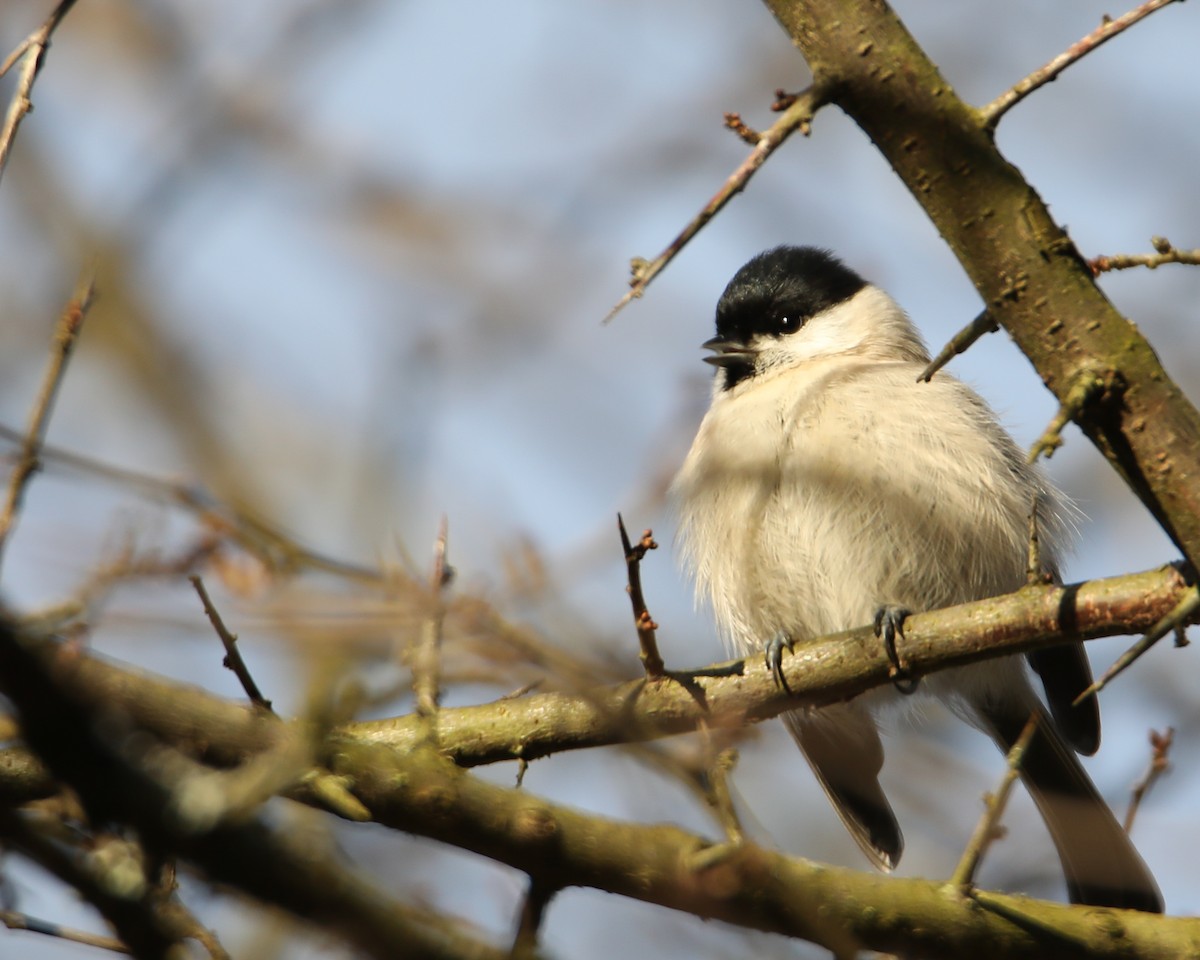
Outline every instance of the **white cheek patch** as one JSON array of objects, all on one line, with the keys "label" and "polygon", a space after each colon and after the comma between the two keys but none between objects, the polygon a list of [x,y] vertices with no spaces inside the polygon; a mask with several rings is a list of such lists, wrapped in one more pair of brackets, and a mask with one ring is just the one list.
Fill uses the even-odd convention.
[{"label": "white cheek patch", "polygon": [[809,319],[799,331],[780,337],[764,337],[759,345],[760,351],[758,369],[764,370],[797,364],[817,358],[834,356],[857,350],[874,339],[885,339],[895,333],[903,333],[909,325],[898,305],[888,295],[878,288],[868,285],[849,299]]},{"label": "white cheek patch", "polygon": [[779,346],[790,362],[794,362],[843,353],[857,347],[863,339],[863,331],[845,322],[840,316],[841,308],[835,308],[813,318],[797,333],[781,340]]}]

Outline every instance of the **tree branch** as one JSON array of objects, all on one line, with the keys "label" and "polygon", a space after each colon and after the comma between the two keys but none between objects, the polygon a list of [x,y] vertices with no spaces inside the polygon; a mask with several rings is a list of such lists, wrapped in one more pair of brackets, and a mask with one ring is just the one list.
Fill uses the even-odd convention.
[{"label": "tree branch", "polygon": [[[793,698],[780,691],[760,657],[731,661],[692,671],[674,671],[653,682],[642,679],[578,693],[544,693],[437,711],[438,750],[464,768],[507,760],[531,760],[564,751],[660,738],[696,730],[761,721],[803,704],[816,706],[841,701],[887,683],[889,663],[870,627],[815,639],[783,662]],[[910,617],[898,646],[915,675],[1059,643],[1066,638],[1083,640],[1147,630],[1178,605],[1191,588],[1175,566],[1066,586],[1031,584],[1012,594]],[[57,678],[61,687],[125,714],[131,723],[201,761],[227,768],[274,747],[291,734],[281,719],[219,698],[193,687],[138,673],[78,651],[71,671]],[[332,750],[375,743],[406,753],[423,743],[421,717],[408,716],[346,724],[331,733]],[[53,793],[54,783],[27,752],[16,748],[0,752],[0,799],[20,804]],[[326,807],[300,787],[290,793]]]},{"label": "tree branch", "polygon": [[77,0],[60,0],[44,23],[20,43],[0,65],[0,76],[5,75],[17,61],[24,60],[17,85],[0,131],[0,179],[5,170],[16,133],[23,119],[33,108],[31,96],[33,86],[42,68],[52,35],[61,21],[74,5]]},{"label": "tree branch", "polygon": [[20,457],[11,477],[3,505],[0,509],[0,561],[17,518],[27,484],[39,467],[43,441],[49,420],[65,371],[93,297],[93,280],[89,277],[82,281],[61,315],[55,328],[50,357],[21,445]]},{"label": "tree branch", "polygon": [[1148,0],[1140,6],[1115,19],[1106,16],[1100,26],[1042,67],[1020,81],[981,110],[981,115],[988,128],[995,128],[1002,116],[1040,87],[1055,80],[1068,67],[1135,23],[1164,6],[1178,0]]},{"label": "tree branch", "polygon": [[[990,956],[1116,956],[1147,956],[1200,934],[1200,922],[1112,915],[1122,937],[1100,936],[1093,912],[989,895],[986,910],[950,895],[936,882],[886,879],[807,863],[747,845],[723,845],[673,828],[622,823],[579,813],[472,778],[419,736],[424,717],[396,721],[347,725],[329,743],[327,764],[380,823],[482,853],[524,871],[546,889],[582,884],[709,917],[833,945],[855,944],[884,951],[905,948],[934,958],[984,950]],[[288,735],[281,720],[192,689],[128,672],[53,641],[26,637],[15,655],[13,638],[0,630],[0,688],[14,700],[33,748],[103,816],[133,824],[158,845],[194,862],[211,877],[315,920],[327,920],[369,952],[385,955],[416,921],[329,862],[320,861],[252,818],[179,828],[172,796],[186,782],[170,774],[183,758],[166,765],[101,740],[100,711],[163,738],[184,735],[178,745],[231,763]],[[783,697],[760,658],[601,689],[586,695],[545,694],[438,712],[438,746],[464,765],[527,756],[762,719],[798,705],[831,703],[888,682],[888,661],[869,627],[816,640],[784,662],[795,699]],[[1062,641],[1143,629],[1175,605],[1188,584],[1175,567],[1065,587],[1033,584],[1007,596],[908,618],[901,654],[917,674]],[[899,926],[890,919],[902,913],[921,922]],[[20,796],[0,779],[0,793],[14,801]],[[117,730],[118,743],[144,743]],[[310,800],[301,784],[288,794]]]},{"label": "tree branch", "polygon": [[1155,958],[1185,954],[1200,936],[1200,921],[1123,911],[1067,907],[1016,897],[989,895],[987,908],[949,892],[942,882],[881,876],[833,867],[775,853],[750,844],[722,845],[670,825],[643,826],[586,814],[481,781],[428,751],[402,758],[381,748],[358,747],[341,755],[340,771],[354,778],[355,790],[381,823],[480,853],[521,870],[549,886],[586,886],[755,929],[797,937],[844,951],[848,946],[934,959],[979,955],[998,960],[1005,958]]},{"label": "tree branch", "polygon": [[1090,405],[1078,424],[1194,565],[1200,567],[1200,414],[1163,369],[1150,345],[1097,288],[1090,268],[1037,194],[997,149],[985,117],[960,99],[887,4],[881,0],[765,0],[803,54],[817,82],[827,85],[831,98],[867,133],[925,210],[972,280],[992,317],[1006,328],[1061,402],[1065,403],[1079,369],[1101,370],[1120,386],[1106,402]]},{"label": "tree branch", "polygon": [[[609,745],[689,732],[703,724],[728,727],[764,720],[800,705],[819,706],[842,701],[889,682],[889,661],[870,625],[859,629],[812,640],[783,661],[784,672],[793,697],[780,690],[761,657],[732,661],[692,671],[672,671],[655,683],[642,679],[579,694],[546,693],[493,703],[439,711],[439,747],[461,765],[469,766],[522,758],[531,760],[565,750]],[[1008,595],[908,617],[898,649],[915,677],[997,656],[1019,653],[1071,639],[1090,639],[1149,629],[1189,591],[1187,581],[1174,566],[1148,572],[1063,586],[1048,584],[1030,585]],[[418,719],[407,716],[346,725],[340,733],[354,740],[377,742],[408,752],[420,742]]]},{"label": "tree branch", "polygon": [[[387,960],[401,955],[426,960],[503,960],[506,954],[463,933],[456,924],[426,910],[411,908],[388,897],[341,862],[333,851],[318,851],[302,836],[272,827],[254,815],[198,822],[179,815],[195,800],[196,782],[212,774],[172,749],[131,733],[124,718],[74,681],[80,662],[56,644],[22,634],[0,619],[0,687],[17,709],[24,737],[55,774],[79,794],[92,822],[130,825],[150,849],[187,858],[216,883],[228,885],[332,931],[367,954]],[[171,945],[169,933],[155,936],[137,956],[166,958]],[[1,811],[5,828],[17,821],[15,813]],[[150,933],[130,923],[131,936]]]},{"label": "tree branch", "polygon": [[630,301],[641,297],[651,282],[710,220],[738,193],[745,189],[749,181],[766,160],[797,130],[807,134],[813,115],[825,103],[827,91],[815,83],[806,90],[792,99],[779,119],[761,134],[756,146],[710,200],[658,256],[648,261],[639,257],[631,261],[630,289],[608,313],[603,322],[608,324]]},{"label": "tree branch", "polygon": [[1174,247],[1165,237],[1155,236],[1150,240],[1156,252],[1152,254],[1128,254],[1100,255],[1089,260],[1088,265],[1096,275],[1103,272],[1142,267],[1152,270],[1166,264],[1200,265],[1200,249],[1185,250]]}]

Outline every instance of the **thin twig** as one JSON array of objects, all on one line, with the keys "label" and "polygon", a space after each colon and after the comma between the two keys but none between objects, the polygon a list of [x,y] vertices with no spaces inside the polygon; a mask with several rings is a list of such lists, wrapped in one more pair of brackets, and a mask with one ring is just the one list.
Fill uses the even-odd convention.
[{"label": "thin twig", "polygon": [[434,549],[434,556],[429,578],[430,612],[417,635],[411,654],[411,673],[417,713],[424,720],[429,741],[435,738],[436,716],[440,694],[440,650],[444,612],[443,591],[452,576],[452,570],[447,563],[448,519],[443,515]]},{"label": "thin twig", "polygon": [[966,326],[956,333],[933,360],[928,364],[918,377],[918,381],[929,382],[937,371],[943,367],[955,356],[963,353],[975,342],[986,334],[995,332],[1000,328],[988,310],[984,310]]},{"label": "thin twig", "polygon": [[[705,724],[704,731],[706,738],[705,749],[711,760],[704,771],[703,788],[705,799],[722,828],[728,842],[736,844],[743,842],[745,834],[735,806],[729,784],[729,777],[739,758],[737,748],[727,747],[714,751],[713,729]],[[722,731],[722,739],[728,739],[728,731]]]},{"label": "thin twig", "polygon": [[985,795],[985,810],[979,821],[949,882],[950,886],[962,894],[967,894],[982,858],[993,841],[1002,835],[999,822],[1019,774],[1024,755],[1038,727],[1039,714],[1036,710],[1030,717],[1020,735],[1008,753],[1005,773],[997,790],[994,795]]},{"label": "thin twig", "polygon": [[53,922],[37,919],[26,914],[8,910],[0,910],[0,923],[10,930],[21,930],[46,935],[116,953],[128,955],[130,951],[123,942],[113,937],[65,927]]},{"label": "thin twig", "polygon": [[644,598],[640,578],[640,563],[648,551],[657,548],[657,544],[653,539],[651,530],[645,530],[636,546],[631,543],[620,514],[618,514],[618,525],[627,568],[628,585],[627,590],[630,597],[640,648],[640,656],[646,675],[652,678],[662,677],[665,667],[664,662],[657,648],[656,635],[657,625],[649,614]]},{"label": "thin twig", "polygon": [[0,178],[2,178],[18,128],[24,118],[33,108],[31,98],[32,88],[43,66],[51,36],[61,21],[74,5],[76,0],[60,0],[45,22],[19,44],[0,65],[0,78],[24,57],[24,63],[0,133]]},{"label": "thin twig", "polygon": [[1040,497],[1035,493],[1029,518],[1027,556],[1026,584],[1035,585],[1049,582],[1042,560],[1040,538],[1038,511]]},{"label": "thin twig", "polygon": [[1032,446],[1027,456],[1027,461],[1032,464],[1042,455],[1049,459],[1062,444],[1061,432],[1068,423],[1078,418],[1087,406],[1113,386],[1113,378],[1090,368],[1084,368],[1078,372],[1055,416],[1044,432]]},{"label": "thin twig", "polygon": [[726,112],[724,116],[725,126],[732,131],[744,142],[753,147],[757,146],[762,137],[761,133],[747,125],[742,119],[740,114],[736,112]]},{"label": "thin twig", "polygon": [[19,853],[73,888],[104,917],[127,952],[135,956],[165,957],[191,933],[181,930],[176,914],[163,899],[150,895],[146,888],[139,894],[126,883],[113,883],[114,874],[122,863],[132,868],[127,875],[140,888],[146,876],[141,868],[144,851],[135,841],[101,833],[85,834],[62,832],[60,822],[24,817],[5,805],[0,811],[0,832],[6,849]]},{"label": "thin twig", "polygon": [[980,110],[981,118],[987,127],[994,128],[1005,113],[1030,94],[1042,86],[1054,80],[1068,67],[1110,39],[1150,14],[1177,0],[1148,0],[1139,7],[1115,19],[1105,17],[1100,27],[1093,31],[1046,64],[1023,79]]},{"label": "thin twig", "polygon": [[1107,271],[1121,270],[1139,267],[1144,267],[1152,270],[1164,264],[1176,263],[1190,265],[1200,265],[1200,249],[1186,250],[1176,248],[1164,237],[1156,236],[1151,238],[1151,243],[1156,252],[1152,254],[1135,254],[1101,255],[1087,261],[1095,276]]},{"label": "thin twig", "polygon": [[48,364],[22,440],[19,459],[10,480],[4,505],[0,510],[0,562],[9,536],[16,521],[27,484],[39,467],[43,441],[50,415],[70,357],[94,294],[93,280],[89,275],[81,284],[65,308],[56,325]]},{"label": "thin twig", "polygon": [[206,614],[226,650],[222,665],[232,671],[238,679],[248,697],[254,705],[269,712],[273,712],[272,703],[263,696],[244,661],[237,646],[237,636],[228,630],[210,597],[199,575],[190,575],[189,579],[199,596]]},{"label": "thin twig", "polygon": [[621,298],[604,319],[607,324],[631,301],[641,297],[650,283],[700,230],[738,193],[745,189],[748,182],[770,155],[798,130],[807,135],[813,115],[824,104],[827,94],[825,86],[814,83],[791,103],[776,122],[763,132],[752,152],[727,179],[715,195],[655,259],[648,261],[642,258],[634,258],[631,262],[630,290]]},{"label": "thin twig", "polygon": [[1107,685],[1168,633],[1173,632],[1190,623],[1200,608],[1200,588],[1192,585],[1172,610],[1160,620],[1140,639],[1120,656],[1102,676],[1076,698],[1073,705],[1077,705],[1090,696],[1096,695]]},{"label": "thin twig", "polygon": [[538,934],[543,921],[546,909],[558,890],[531,876],[529,886],[523,901],[513,944],[510,953],[511,960],[526,960],[536,955]]},{"label": "thin twig", "polygon": [[[192,483],[168,480],[132,470],[51,445],[40,447],[40,460],[127,488],[141,495],[173,504],[188,512],[259,559],[270,569],[293,571],[299,568],[318,570],[351,580],[377,583],[386,579],[386,571],[327,556],[302,546],[287,534],[218,499],[202,487]],[[18,444],[24,443],[24,434],[0,423],[0,440]]]},{"label": "thin twig", "polygon": [[1137,813],[1144,798],[1153,785],[1169,768],[1169,752],[1173,742],[1174,728],[1168,727],[1163,735],[1151,729],[1149,736],[1152,749],[1151,762],[1144,776],[1134,787],[1129,808],[1123,826],[1127,834],[1131,832]]}]

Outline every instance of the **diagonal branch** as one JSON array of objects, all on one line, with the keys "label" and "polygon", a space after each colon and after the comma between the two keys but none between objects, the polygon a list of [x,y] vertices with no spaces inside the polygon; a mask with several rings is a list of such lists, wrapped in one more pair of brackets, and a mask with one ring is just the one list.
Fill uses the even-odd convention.
[{"label": "diagonal branch", "polygon": [[18,45],[0,65],[0,76],[4,75],[19,61],[24,60],[17,85],[0,131],[0,178],[2,178],[18,128],[23,119],[33,108],[31,96],[33,86],[42,68],[52,35],[61,21],[74,5],[77,0],[60,0],[45,22]]},{"label": "diagonal branch", "polygon": [[1200,563],[1200,413],[1168,375],[1149,343],[1097,288],[1091,269],[1033,188],[1000,153],[980,112],[961,100],[884,0],[766,0],[767,5],[803,54],[812,72],[830,84],[831,97],[868,135],[924,209],[966,271],[994,320],[1006,328],[1062,404],[1067,402],[1079,370],[1089,368],[1111,375],[1114,391],[1079,414],[1078,424],[1195,567]]},{"label": "diagonal branch", "polygon": [[738,193],[745,189],[750,179],[774,152],[797,130],[807,133],[814,114],[824,104],[828,91],[822,86],[815,83],[789,103],[779,119],[761,134],[752,152],[726,180],[719,190],[663,251],[652,260],[634,258],[631,263],[630,289],[608,313],[603,322],[608,323],[631,301],[641,297],[650,283],[712,218]]},{"label": "diagonal branch", "polygon": [[[841,701],[890,682],[888,658],[869,627],[813,640],[782,665],[795,698],[784,695],[760,657],[668,673],[662,682],[633,681],[574,694],[540,693],[473,706],[440,709],[437,714],[438,750],[464,767],[521,759],[531,760],[563,751],[654,739],[707,728],[732,727],[769,718],[802,704],[820,705]],[[1069,585],[1035,584],[1009,595],[909,617],[900,648],[916,675],[1062,642],[1064,637],[1087,639],[1147,630],[1175,607],[1191,587],[1174,566],[1141,573]],[[58,679],[80,696],[122,712],[132,724],[204,763],[227,767],[278,746],[291,732],[286,721],[190,686],[138,673],[79,651],[72,670]],[[333,731],[330,751],[374,743],[408,754],[424,743],[422,718],[411,715],[347,724]],[[15,804],[49,795],[56,787],[33,755],[18,748],[0,752],[0,800]],[[325,806],[301,786],[289,794]]]},{"label": "diagonal branch", "polygon": [[1182,0],[1148,0],[1140,6],[1115,19],[1106,17],[1100,26],[1042,67],[1023,79],[979,111],[987,127],[994,129],[1003,115],[1040,87],[1055,80],[1068,67],[1126,29],[1155,11],[1173,2]]},{"label": "diagonal branch", "polygon": [[354,778],[356,792],[381,823],[470,850],[522,870],[551,888],[562,885],[591,887],[708,918],[805,939],[846,953],[846,946],[933,959],[979,956],[999,960],[1007,958],[1148,958],[1186,953],[1200,932],[1200,920],[1104,909],[1064,907],[1028,899],[989,895],[987,908],[948,892],[941,881],[878,876],[790,857],[751,844],[719,844],[668,824],[644,826],[583,813],[515,790],[498,787],[457,769],[442,758],[426,752],[400,760],[379,747],[343,752],[339,771]]},{"label": "diagonal branch", "polygon": [[0,561],[16,521],[27,485],[39,467],[43,441],[49,420],[66,368],[94,294],[93,280],[89,277],[83,281],[65,308],[56,326],[49,361],[23,437],[18,461],[10,480],[3,505],[0,509]]},{"label": "diagonal branch", "polygon": [[[251,815],[198,823],[178,816],[196,793],[192,781],[205,776],[204,768],[146,737],[133,736],[110,707],[70,682],[80,663],[42,639],[22,634],[9,623],[0,619],[0,688],[16,708],[25,738],[61,780],[76,790],[93,822],[128,824],[151,849],[189,859],[213,882],[229,886],[338,934],[363,953],[383,960],[401,956],[422,960],[503,960],[505,953],[470,936],[442,916],[395,901],[345,863],[334,851],[316,850],[304,835],[272,827],[266,819]],[[169,930],[135,952],[138,957],[165,958],[171,954]],[[0,811],[0,829],[15,820],[17,815]],[[148,932],[131,922],[129,932],[144,936]]]}]

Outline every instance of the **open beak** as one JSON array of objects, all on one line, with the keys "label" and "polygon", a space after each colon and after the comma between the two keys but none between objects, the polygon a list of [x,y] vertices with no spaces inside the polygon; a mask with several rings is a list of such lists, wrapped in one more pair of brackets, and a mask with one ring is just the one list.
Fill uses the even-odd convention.
[{"label": "open beak", "polygon": [[753,364],[756,354],[744,343],[740,341],[723,339],[719,337],[714,337],[702,343],[702,348],[713,351],[713,355],[702,358],[705,362],[721,367],[727,367],[742,364]]}]

